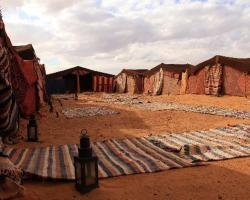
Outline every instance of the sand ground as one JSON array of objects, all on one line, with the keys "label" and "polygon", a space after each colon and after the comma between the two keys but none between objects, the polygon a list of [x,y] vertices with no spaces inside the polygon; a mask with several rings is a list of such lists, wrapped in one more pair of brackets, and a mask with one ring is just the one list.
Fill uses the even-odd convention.
[{"label": "sand ground", "polygon": [[[33,200],[31,199],[63,200],[80,199],[111,200],[122,199],[120,200],[143,199],[232,199],[250,199],[250,158],[242,158],[218,162],[210,162],[208,166],[197,167],[165,171],[157,173],[133,175],[106,179],[101,180],[99,188],[85,195],[81,195],[75,191],[73,182],[55,182],[25,181],[26,195],[21,199]],[[136,109],[125,105],[117,105],[105,103],[97,101],[103,99],[103,94],[94,94],[90,95],[81,95],[81,100],[75,101],[73,99],[65,100],[61,100],[62,106],[58,102],[54,100],[55,109],[59,114],[58,118],[55,113],[49,113],[46,107],[43,109],[39,118],[40,143],[29,143],[24,140],[15,146],[23,147],[44,146],[52,144],[78,143],[81,129],[87,129],[92,140],[94,141],[112,138],[120,138],[138,136],[142,136],[150,134],[159,134],[169,132],[181,132],[195,130],[202,130],[240,123],[246,123],[250,124],[250,120],[245,120],[201,114],[176,111],[148,111]],[[239,97],[214,97],[198,95],[164,96],[154,97],[138,97],[152,101],[164,102],[169,101],[190,104],[194,104],[232,108],[250,111],[250,99]],[[89,117],[73,119],[66,119],[61,112],[62,107],[78,107],[101,106],[120,111],[119,115]],[[22,120],[20,131],[23,136],[26,136],[26,127],[27,121]]]}]

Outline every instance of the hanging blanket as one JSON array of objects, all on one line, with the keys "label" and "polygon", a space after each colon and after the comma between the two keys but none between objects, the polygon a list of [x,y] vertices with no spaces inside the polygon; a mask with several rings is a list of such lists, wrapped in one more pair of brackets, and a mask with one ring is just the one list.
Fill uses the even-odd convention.
[{"label": "hanging blanket", "polygon": [[[134,139],[113,140],[109,140],[101,142],[96,142],[92,144],[92,148],[99,159],[99,177],[103,178],[124,175],[154,172],[175,168],[179,168],[197,165],[193,163],[191,159],[187,158],[182,158],[179,156],[170,152],[167,152],[153,144],[144,138],[132,138]],[[74,173],[73,158],[77,153],[77,145],[62,145],[57,147],[53,146],[43,148],[25,149],[6,149],[4,153],[8,154],[11,160],[16,166],[21,168],[26,174],[33,175],[44,178],[74,180],[75,176]]]},{"label": "hanging blanket", "polygon": [[127,88],[127,77],[125,73],[123,73],[117,77],[116,82],[116,92],[121,93],[125,93]]},{"label": "hanging blanket", "polygon": [[35,62],[34,66],[36,71],[37,76],[37,80],[36,87],[39,100],[39,107],[45,104],[47,98],[46,95],[46,82],[45,77],[46,79],[46,74],[44,72],[44,66],[39,64],[40,63]]},{"label": "hanging blanket", "polygon": [[27,117],[36,112],[36,91],[35,84],[37,80],[37,75],[35,70],[34,61],[32,60],[24,60],[23,63],[22,69],[25,77],[28,83],[27,89],[26,89],[24,98],[21,104],[19,105],[21,113],[23,117]]},{"label": "hanging blanket", "polygon": [[210,95],[215,95],[217,96],[221,94],[222,84],[222,66],[218,64],[211,67],[209,66],[208,65],[205,69],[205,94]]},{"label": "hanging blanket", "polygon": [[160,71],[155,74],[154,77],[155,78],[154,81],[153,95],[160,95],[162,93],[163,81],[164,77],[163,70],[161,67]]}]

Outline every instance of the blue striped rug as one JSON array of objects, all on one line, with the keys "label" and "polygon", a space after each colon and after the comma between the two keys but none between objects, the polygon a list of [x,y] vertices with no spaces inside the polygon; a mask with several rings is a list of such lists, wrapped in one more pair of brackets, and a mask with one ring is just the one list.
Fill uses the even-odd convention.
[{"label": "blue striped rug", "polygon": [[[250,125],[237,125],[233,127],[216,128],[205,131],[199,131],[175,134],[166,134],[158,136],[151,136],[139,138],[119,139],[115,139],[92,143],[92,147],[99,160],[99,177],[102,178],[132,174],[156,172],[176,168],[180,168],[201,165],[205,161],[222,160],[240,157],[250,156]],[[23,170],[26,174],[35,175],[42,178],[70,180],[74,180],[75,177],[74,172],[73,157],[78,154],[78,149],[76,144],[71,145],[64,145],[29,149],[25,148],[21,149],[6,148],[4,153],[8,155],[10,159],[15,165]]]},{"label": "blue striped rug", "polygon": [[[102,178],[132,174],[156,172],[169,169],[187,167],[196,165],[198,164],[192,163],[192,159],[183,158],[175,154],[166,151],[156,146],[144,138],[130,138],[132,139],[110,140],[92,143],[92,147],[99,160],[99,177]],[[6,149],[5,152],[13,163],[24,171],[27,175],[35,175],[42,178],[56,179],[73,180],[75,177],[74,173],[73,158],[78,152],[77,145],[61,145],[57,147],[53,146],[41,148],[25,149]]]}]

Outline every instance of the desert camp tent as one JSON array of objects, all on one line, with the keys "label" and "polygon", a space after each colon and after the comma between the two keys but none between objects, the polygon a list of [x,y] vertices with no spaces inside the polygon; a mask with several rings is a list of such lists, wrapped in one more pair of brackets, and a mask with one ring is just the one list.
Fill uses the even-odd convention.
[{"label": "desert camp tent", "polygon": [[37,75],[33,66],[33,60],[24,60],[18,53],[13,46],[6,32],[3,20],[0,17],[0,29],[1,33],[0,48],[0,109],[0,136],[8,139],[8,141],[14,141],[13,137],[18,129],[19,123],[19,116],[28,117],[33,114],[37,111],[37,101],[35,95],[34,96],[35,90],[34,83],[37,79]]},{"label": "desert camp tent", "polygon": [[220,95],[246,96],[250,96],[250,58],[234,58],[222,56],[218,55],[197,65],[197,66],[193,67],[190,73],[188,84],[188,93],[195,94]]},{"label": "desert camp tent", "polygon": [[17,46],[14,47],[19,56],[23,59],[19,62],[21,62],[22,68],[24,72],[24,75],[28,83],[26,90],[25,96],[23,101],[20,105],[20,109],[22,113],[24,116],[28,116],[35,112],[43,105],[47,102],[48,102],[48,98],[46,90],[46,73],[44,65],[43,65],[39,63],[40,59],[37,57],[34,49],[31,43],[27,45]]},{"label": "desert camp tent", "polygon": [[144,73],[148,71],[147,69],[134,69],[136,70],[128,69],[123,69],[115,78],[115,92],[120,93],[125,93],[136,94],[143,93],[144,83]]},{"label": "desert camp tent", "polygon": [[164,94],[175,94],[173,95],[179,94],[183,94],[186,92],[187,80],[188,76],[187,76],[189,69],[192,66],[189,64],[167,64],[161,63],[161,64],[153,68],[146,73],[145,72],[144,85],[144,93],[147,94],[157,95]]},{"label": "desert camp tent", "polygon": [[15,49],[19,55],[23,60],[32,60],[37,58],[35,51],[32,44],[28,44],[26,45],[14,46]]},{"label": "desert camp tent", "polygon": [[[19,117],[19,113],[17,105],[17,101],[16,97],[17,93],[20,89],[24,89],[26,82],[23,75],[21,71],[20,65],[18,63],[16,58],[16,54],[9,38],[5,30],[5,26],[0,12],[0,33],[1,31],[0,38],[0,76],[0,137],[7,138],[11,137],[15,135],[18,129],[19,123],[18,124]],[[19,80],[23,81],[22,86],[21,84],[18,91],[16,87],[14,87],[18,84]],[[13,76],[13,72],[17,72],[16,76]],[[18,77],[20,79],[15,79]],[[19,92],[18,95],[21,93]]]},{"label": "desert camp tent", "polygon": [[47,75],[47,88],[49,93],[52,94],[77,93],[84,92],[112,92],[114,75],[109,74],[96,71],[78,66],[73,68],[72,68],[54,73]]}]

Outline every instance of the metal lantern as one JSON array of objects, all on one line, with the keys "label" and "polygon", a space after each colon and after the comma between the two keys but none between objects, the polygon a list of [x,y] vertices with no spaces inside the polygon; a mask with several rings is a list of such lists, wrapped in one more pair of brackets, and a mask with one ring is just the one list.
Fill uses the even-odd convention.
[{"label": "metal lantern", "polygon": [[36,122],[35,115],[31,115],[29,121],[28,125],[27,126],[27,131],[28,141],[34,142],[38,142],[38,127]]},{"label": "metal lantern", "polygon": [[80,140],[80,146],[78,149],[79,155],[76,157],[74,157],[75,175],[75,186],[78,191],[84,193],[91,191],[93,189],[98,187],[98,158],[93,154],[92,149],[90,145],[90,140],[86,130],[83,130],[82,133]]}]

